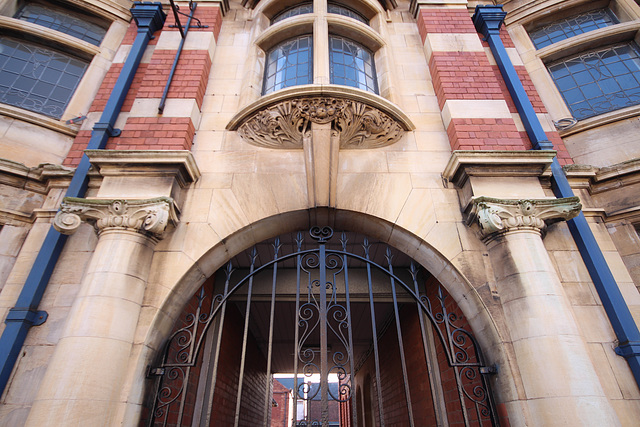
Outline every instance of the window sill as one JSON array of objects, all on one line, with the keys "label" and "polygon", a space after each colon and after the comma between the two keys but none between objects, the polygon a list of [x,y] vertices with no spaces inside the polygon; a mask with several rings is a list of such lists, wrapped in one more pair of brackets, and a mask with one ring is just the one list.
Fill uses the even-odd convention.
[{"label": "window sill", "polygon": [[26,122],[30,123],[70,136],[75,137],[79,130],[79,125],[68,125],[59,120],[48,117],[44,115],[26,110],[6,104],[0,104],[0,115],[9,117]]},{"label": "window sill", "polygon": [[640,105],[637,105],[606,113],[593,117],[579,121],[576,125],[567,130],[559,131],[559,136],[564,137],[572,135],[598,127],[615,122],[638,116],[640,116]]}]

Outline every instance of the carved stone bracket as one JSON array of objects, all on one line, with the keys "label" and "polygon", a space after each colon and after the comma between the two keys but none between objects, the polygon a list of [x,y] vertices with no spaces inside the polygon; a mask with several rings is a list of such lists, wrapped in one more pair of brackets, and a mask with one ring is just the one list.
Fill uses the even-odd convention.
[{"label": "carved stone bracket", "polygon": [[310,129],[310,123],[331,124],[334,131],[339,133],[340,149],[375,148],[390,145],[398,141],[404,133],[404,128],[398,121],[376,108],[359,101],[324,96],[288,99],[261,110],[248,118],[238,129],[239,135],[250,144],[269,148],[292,149],[303,147],[303,137]]},{"label": "carved stone bracket", "polygon": [[84,220],[93,223],[99,233],[106,229],[125,229],[151,235],[156,238],[160,238],[170,220],[176,222],[176,216],[173,199],[164,197],[142,200],[108,200],[73,198],[67,197],[62,202],[60,211],[56,214],[53,224],[56,230],[64,234],[73,234]]},{"label": "carved stone bracket", "polygon": [[481,196],[472,199],[472,208],[467,220],[468,226],[477,221],[484,239],[490,239],[500,234],[519,229],[536,230],[542,232],[548,224],[564,220],[568,220],[578,215],[582,207],[577,197],[554,199],[522,200],[512,200],[492,198]]}]

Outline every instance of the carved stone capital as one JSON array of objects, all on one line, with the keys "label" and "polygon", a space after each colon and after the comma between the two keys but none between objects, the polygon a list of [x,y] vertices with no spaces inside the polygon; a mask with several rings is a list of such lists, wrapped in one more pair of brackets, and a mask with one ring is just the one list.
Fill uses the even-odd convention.
[{"label": "carved stone capital", "polygon": [[472,208],[466,222],[470,225],[476,221],[479,226],[483,238],[490,239],[500,234],[515,230],[529,229],[541,232],[545,230],[546,225],[563,220],[568,220],[578,215],[582,207],[578,197],[562,198],[558,199],[516,200],[498,199],[481,196],[472,199]]},{"label": "carved stone capital", "polygon": [[53,224],[56,230],[64,234],[71,234],[75,232],[83,221],[93,223],[99,233],[107,229],[123,229],[136,231],[160,239],[170,219],[175,222],[176,216],[173,199],[166,197],[142,200],[109,200],[72,198],[68,197],[63,200],[60,209],[56,215]]},{"label": "carved stone capital", "polygon": [[398,121],[379,109],[359,101],[327,96],[312,96],[283,100],[252,115],[239,126],[238,133],[247,143],[268,148],[293,149],[303,147],[302,138],[310,129],[310,123],[326,124],[331,122],[332,129],[339,134],[340,149],[375,148],[386,146],[397,142],[404,133],[404,128]]}]

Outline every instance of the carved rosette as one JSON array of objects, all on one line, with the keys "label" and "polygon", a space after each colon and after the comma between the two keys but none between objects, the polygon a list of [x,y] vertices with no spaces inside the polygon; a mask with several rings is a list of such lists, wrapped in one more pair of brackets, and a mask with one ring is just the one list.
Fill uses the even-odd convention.
[{"label": "carved rosette", "polygon": [[515,230],[527,229],[542,232],[548,224],[564,220],[568,220],[578,215],[582,207],[577,197],[554,199],[522,200],[513,200],[484,197],[477,197],[472,200],[473,207],[468,218],[468,224],[475,222],[479,225],[483,238],[490,239],[497,235]]},{"label": "carved rosette", "polygon": [[287,149],[302,148],[302,139],[312,123],[324,124],[331,123],[333,129],[340,135],[340,149],[367,148],[377,148],[396,143],[402,136],[404,131],[400,123],[378,109],[360,102],[330,97],[310,97],[283,101],[273,106],[256,113],[238,128],[239,135],[247,142],[262,147]]},{"label": "carved rosette", "polygon": [[56,230],[63,234],[73,234],[83,221],[93,223],[99,233],[107,229],[122,229],[131,230],[149,235],[159,239],[165,230],[169,220],[176,220],[173,199],[166,197],[142,200],[108,200],[72,198],[68,197],[63,200],[60,210],[55,216],[53,224]]}]

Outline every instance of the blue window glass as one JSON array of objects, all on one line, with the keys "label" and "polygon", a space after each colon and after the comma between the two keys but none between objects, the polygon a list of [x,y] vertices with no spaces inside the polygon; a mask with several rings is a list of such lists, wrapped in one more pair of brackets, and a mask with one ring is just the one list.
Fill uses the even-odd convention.
[{"label": "blue window glass", "polygon": [[557,21],[531,32],[530,36],[536,48],[539,49],[565,39],[584,33],[616,24],[619,22],[611,10],[607,9],[598,9]]},{"label": "blue window glass", "polygon": [[56,118],[61,117],[88,65],[83,61],[62,53],[42,47],[3,37],[0,41],[0,102],[22,108]]},{"label": "blue window glass", "polygon": [[369,23],[368,19],[364,16],[358,12],[345,6],[333,3],[330,3],[327,5],[328,9],[328,13],[338,14],[352,18],[364,23],[368,25]]},{"label": "blue window glass", "polygon": [[361,45],[343,37],[334,36],[330,36],[329,40],[330,70],[331,83],[359,88],[374,93],[378,93],[377,81],[372,53],[367,49]]},{"label": "blue window glass", "polygon": [[309,35],[304,35],[281,43],[267,53],[265,64],[265,73],[263,89],[263,94],[267,94],[284,88],[297,85],[308,84],[312,82],[313,69],[312,56],[312,37]]},{"label": "blue window glass", "polygon": [[305,2],[289,8],[288,8],[277,14],[271,19],[271,24],[274,24],[287,18],[299,15],[311,13],[313,12],[313,6],[311,2]]},{"label": "blue window glass", "polygon": [[640,104],[640,55],[638,47],[635,43],[630,42],[580,54],[548,65],[548,69],[558,88],[574,117],[580,120],[630,106]]},{"label": "blue window glass", "polygon": [[92,22],[85,16],[64,10],[51,7],[35,3],[26,3],[14,17],[64,33],[98,46],[106,33],[106,29]]}]

